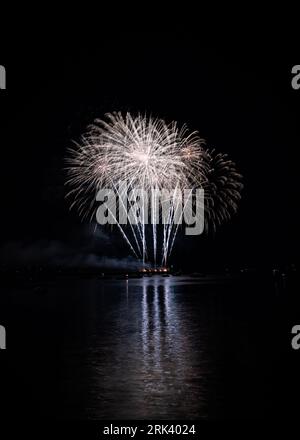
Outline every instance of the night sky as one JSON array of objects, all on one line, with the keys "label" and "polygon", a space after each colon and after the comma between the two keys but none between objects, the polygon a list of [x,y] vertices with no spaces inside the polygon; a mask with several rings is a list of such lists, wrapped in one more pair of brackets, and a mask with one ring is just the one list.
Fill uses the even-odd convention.
[{"label": "night sky", "polygon": [[17,48],[12,57],[1,59],[7,70],[7,89],[0,94],[1,122],[1,260],[20,264],[20,248],[25,246],[37,262],[60,261],[60,256],[68,251],[83,253],[95,252],[100,256],[127,257],[130,253],[116,231],[113,235],[108,232],[93,238],[75,212],[70,212],[66,200],[64,158],[72,140],[76,140],[94,118],[116,110],[148,113],[165,119],[186,123],[191,130],[198,130],[209,146],[229,155],[245,178],[243,196],[237,215],[213,235],[188,238],[179,237],[174,250],[172,262],[179,266],[190,265],[196,269],[208,265],[267,265],[291,263],[296,260],[299,242],[298,225],[298,164],[300,101],[300,92],[291,88],[291,67],[297,63],[296,52],[287,52],[286,47],[246,46],[240,48],[202,45],[193,34],[124,34],[100,37],[96,48],[63,46],[39,49],[31,47]]}]

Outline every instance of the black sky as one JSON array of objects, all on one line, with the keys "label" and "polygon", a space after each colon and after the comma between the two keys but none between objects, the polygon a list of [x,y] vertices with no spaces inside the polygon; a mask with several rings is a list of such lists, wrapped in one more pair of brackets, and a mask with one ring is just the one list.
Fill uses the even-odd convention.
[{"label": "black sky", "polygon": [[[102,117],[106,112],[116,110],[151,113],[156,116],[185,123],[207,140],[207,145],[228,154],[236,163],[244,178],[245,187],[239,212],[228,225],[222,226],[215,236],[179,239],[174,254],[174,261],[180,263],[189,259],[200,265],[206,262],[230,264],[267,264],[290,262],[298,258],[298,162],[300,106],[300,91],[291,89],[291,67],[300,63],[296,53],[283,47],[249,46],[210,46],[199,42],[194,35],[164,34],[128,34],[100,37],[96,48],[60,46],[50,49],[34,47],[20,48],[13,55],[0,60],[7,68],[7,90],[0,95],[1,121],[1,186],[2,190],[1,241],[3,245],[12,242],[36,243],[42,240],[66,241],[79,244],[78,233],[82,227],[76,213],[70,213],[64,198],[64,160],[66,149],[95,117]],[[117,253],[129,254],[126,247],[116,243],[115,237],[111,243]],[[98,250],[100,255],[108,250],[104,247]]]}]

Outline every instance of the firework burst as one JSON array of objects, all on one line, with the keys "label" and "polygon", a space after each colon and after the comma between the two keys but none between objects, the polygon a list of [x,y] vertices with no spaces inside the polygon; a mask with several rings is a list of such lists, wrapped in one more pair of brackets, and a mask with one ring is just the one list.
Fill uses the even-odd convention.
[{"label": "firework burst", "polygon": [[[236,212],[242,186],[241,176],[236,170],[235,164],[224,155],[206,148],[204,140],[200,138],[197,132],[188,132],[186,125],[180,128],[175,121],[169,124],[160,119],[140,115],[133,117],[130,113],[122,114],[118,112],[106,115],[106,120],[95,120],[78,142],[69,151],[67,159],[67,184],[70,188],[68,196],[71,200],[71,208],[76,207],[83,218],[94,217],[97,209],[96,194],[101,188],[113,188],[122,199],[122,192],[134,189],[141,189],[148,192],[155,190],[165,190],[169,191],[202,188],[205,192],[205,227],[214,229]],[[168,225],[163,225],[162,243],[158,246],[158,233],[156,224],[151,226],[151,234],[143,222],[130,223],[127,228],[117,222],[121,233],[135,255],[145,260],[151,258],[155,264],[159,255],[161,259],[161,263],[165,265],[171,252],[179,226],[173,224],[172,219],[178,208],[180,202],[173,196],[170,205],[170,221]],[[152,258],[149,254],[146,237],[151,235],[151,248]],[[117,187],[118,182],[123,182],[124,186]]]}]

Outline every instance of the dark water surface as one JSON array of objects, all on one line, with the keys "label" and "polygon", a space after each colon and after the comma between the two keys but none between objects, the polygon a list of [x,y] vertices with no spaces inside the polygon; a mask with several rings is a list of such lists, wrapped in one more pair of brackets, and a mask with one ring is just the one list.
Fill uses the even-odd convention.
[{"label": "dark water surface", "polygon": [[14,364],[8,373],[11,383],[10,393],[14,412],[43,417],[95,419],[176,419],[265,417],[273,412],[280,386],[278,379],[278,360],[282,354],[276,348],[275,326],[278,312],[273,287],[243,280],[153,276],[149,278],[123,280],[69,279],[50,282],[45,292],[15,289],[10,290],[11,306],[14,310],[7,321],[8,343]]}]

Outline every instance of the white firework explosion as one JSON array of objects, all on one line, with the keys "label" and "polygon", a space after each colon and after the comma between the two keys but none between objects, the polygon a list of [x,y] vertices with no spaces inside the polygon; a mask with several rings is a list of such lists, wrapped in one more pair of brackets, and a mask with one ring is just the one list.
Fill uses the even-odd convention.
[{"label": "white firework explosion", "polygon": [[[206,231],[210,225],[214,229],[222,222],[229,219],[232,213],[236,212],[242,186],[240,174],[236,171],[235,164],[224,155],[218,154],[205,148],[205,141],[195,132],[189,133],[185,125],[180,129],[176,122],[167,123],[161,119],[139,115],[134,117],[128,112],[124,116],[118,112],[106,114],[106,120],[95,120],[93,125],[89,126],[87,131],[69,152],[67,160],[68,184],[71,188],[67,196],[72,199],[71,207],[77,207],[81,216],[93,218],[96,210],[96,195],[99,189],[114,188],[121,199],[122,191],[141,189],[148,192],[154,190],[169,190],[203,188],[205,192],[205,219]],[[162,246],[157,246],[158,237],[156,225],[152,225],[151,236],[154,264],[156,265],[158,249],[160,249],[161,264],[165,265],[173,247],[178,227],[171,222],[180,202],[173,196],[170,207],[170,223],[163,226]],[[120,231],[135,255],[145,261],[148,257],[147,244],[145,224],[138,222],[126,229],[117,222]],[[123,182],[125,187],[117,188],[118,182]]]}]

